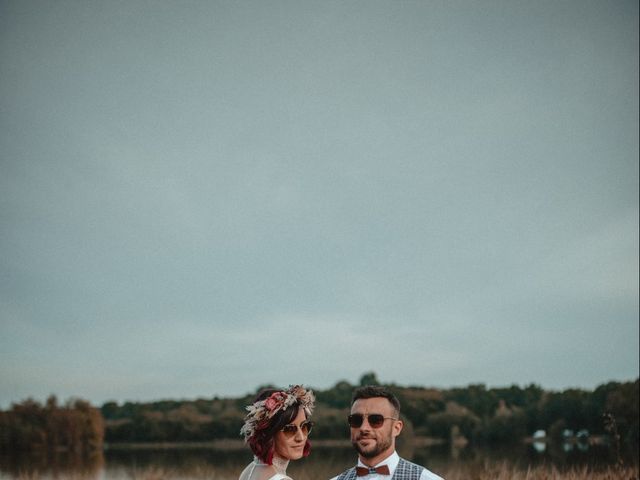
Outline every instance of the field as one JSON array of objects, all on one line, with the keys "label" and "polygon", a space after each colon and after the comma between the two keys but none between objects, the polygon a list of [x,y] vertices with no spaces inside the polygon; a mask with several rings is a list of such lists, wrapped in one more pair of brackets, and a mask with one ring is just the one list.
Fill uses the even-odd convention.
[{"label": "field", "polygon": [[454,468],[447,472],[443,472],[443,477],[447,480],[588,480],[638,480],[638,468],[625,468],[617,469],[611,468],[599,471],[593,471],[586,468],[582,468],[561,472],[553,467],[539,467],[531,469],[527,471],[517,471],[507,466],[502,466],[486,467],[473,472],[467,471],[460,471]]},{"label": "field", "polygon": [[[637,467],[608,468],[593,470],[583,467],[565,471],[561,471],[554,467],[537,467],[524,471],[515,469],[507,465],[489,465],[459,468],[451,467],[439,473],[446,480],[639,480],[639,472]],[[237,473],[229,472],[227,468],[219,470],[214,468],[195,469],[189,472],[167,468],[160,468],[152,467],[147,469],[122,471],[116,476],[101,477],[108,480],[237,480]],[[328,480],[336,472],[304,471],[295,475],[291,474],[295,480]],[[95,477],[74,474],[56,477],[60,480],[88,480]],[[47,477],[31,473],[18,476],[17,480],[42,480]]]}]

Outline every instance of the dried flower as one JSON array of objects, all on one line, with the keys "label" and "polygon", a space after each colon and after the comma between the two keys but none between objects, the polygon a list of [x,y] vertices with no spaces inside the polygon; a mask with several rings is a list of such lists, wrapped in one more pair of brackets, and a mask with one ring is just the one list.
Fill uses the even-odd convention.
[{"label": "dried flower", "polygon": [[246,407],[248,412],[245,418],[245,423],[239,433],[244,436],[246,441],[254,435],[256,431],[264,429],[269,425],[270,421],[278,412],[286,409],[297,402],[304,410],[307,416],[310,416],[314,407],[315,397],[312,391],[306,389],[301,385],[292,385],[289,389],[272,393],[267,399],[258,401],[253,404]]}]

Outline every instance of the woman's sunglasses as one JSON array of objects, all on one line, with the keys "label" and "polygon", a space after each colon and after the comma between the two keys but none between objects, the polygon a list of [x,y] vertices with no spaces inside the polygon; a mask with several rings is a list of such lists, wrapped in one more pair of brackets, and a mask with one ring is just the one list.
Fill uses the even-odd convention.
[{"label": "woman's sunglasses", "polygon": [[360,428],[366,417],[369,424],[372,428],[380,428],[384,423],[386,419],[398,420],[397,418],[391,417],[386,417],[381,414],[352,414],[347,417],[348,424],[349,424],[351,428]]},{"label": "woman's sunglasses", "polygon": [[298,426],[294,424],[289,424],[284,426],[281,431],[283,432],[286,437],[293,437],[297,432],[299,428],[303,435],[308,436],[310,433],[315,422],[309,421],[304,421]]}]

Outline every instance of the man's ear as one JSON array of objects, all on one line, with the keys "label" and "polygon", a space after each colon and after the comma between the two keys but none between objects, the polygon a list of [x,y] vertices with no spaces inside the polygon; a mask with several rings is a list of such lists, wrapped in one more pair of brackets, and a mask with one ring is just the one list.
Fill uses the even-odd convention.
[{"label": "man's ear", "polygon": [[400,434],[403,428],[404,424],[402,420],[398,420],[394,422],[394,423],[392,431],[393,436],[396,437]]}]

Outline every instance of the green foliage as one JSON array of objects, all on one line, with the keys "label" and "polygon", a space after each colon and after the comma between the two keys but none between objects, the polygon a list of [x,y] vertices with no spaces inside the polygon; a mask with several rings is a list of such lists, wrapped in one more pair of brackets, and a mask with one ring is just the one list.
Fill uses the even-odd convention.
[{"label": "green foliage", "polygon": [[423,432],[428,436],[438,438],[449,440],[452,432],[456,427],[460,434],[469,439],[474,438],[481,423],[480,419],[471,412],[461,412],[443,411],[429,415],[427,421],[427,425]]},{"label": "green foliage", "polygon": [[526,418],[524,412],[519,409],[514,409],[505,414],[497,414],[487,420],[483,429],[480,433],[485,441],[492,444],[501,443],[507,443],[511,442],[515,439],[519,439],[523,438],[527,435],[526,424]]},{"label": "green foliage", "polygon": [[380,384],[375,373],[373,372],[370,372],[363,374],[360,379],[359,385],[361,386],[374,385],[380,385]]},{"label": "green foliage", "polygon": [[9,411],[0,413],[0,450],[7,451],[42,450],[54,451],[59,450],[65,450],[81,454],[88,454],[102,448],[104,433],[104,424],[102,415],[86,401],[77,399],[71,400],[64,406],[59,406],[55,396],[50,396],[44,406],[30,398],[13,406]]},{"label": "green foliage", "polygon": [[481,418],[488,417],[494,412],[498,405],[498,397],[495,391],[487,390],[485,384],[472,384],[465,388],[454,388],[445,393],[445,398],[456,402],[471,410],[475,414]]},{"label": "green foliage", "polygon": [[332,388],[326,391],[314,390],[318,404],[325,404],[331,407],[338,408],[346,408],[350,407],[352,394],[355,387],[345,381],[340,381]]},{"label": "green foliage", "polygon": [[565,421],[567,427],[574,430],[583,428],[587,423],[587,409],[589,393],[585,391],[576,389],[570,389],[562,392],[552,393],[547,396],[543,402],[541,419],[544,426],[547,427],[561,419]]},{"label": "green foliage", "polygon": [[[464,388],[440,389],[411,386],[387,385],[401,400],[403,420],[415,435],[435,437],[450,441],[454,432],[472,442],[494,444],[517,441],[539,429],[545,429],[552,436],[560,437],[565,427],[576,431],[585,428],[593,434],[606,434],[602,415],[607,413],[614,417],[621,442],[633,447],[638,445],[638,414],[639,390],[637,381],[624,383],[612,382],[601,385],[592,391],[572,389],[557,392],[547,391],[536,385],[488,388],[483,384],[474,384]],[[99,448],[104,437],[107,442],[182,442],[240,438],[239,431],[244,421],[245,407],[256,397],[254,393],[236,398],[215,398],[189,401],[166,400],[148,403],[127,402],[120,405],[114,401],[106,402],[99,411],[79,399],[60,408],[55,397],[49,397],[44,406],[30,399],[13,406],[9,412],[0,412],[0,446],[20,449],[61,447],[75,449]],[[313,435],[316,439],[348,439],[349,431],[346,420],[355,386],[345,380],[326,390],[315,389],[317,403],[314,418],[316,424]],[[360,378],[360,384],[378,384],[376,373],[368,372]]]},{"label": "green foliage", "polygon": [[349,437],[349,428],[346,419],[349,411],[348,408],[338,409],[326,408],[328,409],[316,409],[316,413],[314,415],[315,426],[313,432],[313,438],[345,439]]},{"label": "green foliage", "polygon": [[[621,436],[624,440],[638,443],[638,381],[626,383],[612,382],[598,387],[592,392],[572,388],[561,392],[546,392],[539,386],[532,384],[523,388],[516,385],[502,388],[488,388],[483,384],[474,384],[467,387],[444,390],[411,386],[387,385],[401,400],[403,417],[417,435],[428,436],[450,440],[453,430],[472,442],[494,444],[518,441],[539,428],[557,433],[566,427],[575,430],[586,428],[593,433],[605,433],[601,415],[606,411],[617,417]],[[146,404],[125,403],[120,407],[112,401],[103,405],[102,412],[107,422],[106,439],[111,442],[152,441],[198,441],[238,437],[245,413],[244,407],[254,400],[254,394],[232,399],[214,398],[210,400],[200,399],[190,402],[163,401]],[[347,439],[349,431],[345,424],[355,386],[346,381],[340,381],[331,388],[324,390],[315,389],[317,404],[315,416],[314,438]],[[375,373],[369,372],[361,376],[359,384],[378,384]]]},{"label": "green foliage", "polygon": [[618,432],[623,442],[637,447],[639,443],[639,410],[640,394],[639,381],[637,380],[632,383],[619,384],[618,388],[610,390],[607,394],[604,409],[605,412],[614,416],[617,424]]},{"label": "green foliage", "polygon": [[106,419],[107,428],[106,435],[106,442],[163,442],[204,441],[223,438],[239,438],[239,430],[243,423],[244,411],[233,399],[214,399],[210,401],[200,399],[193,402],[159,403],[147,404],[147,408],[136,409],[136,414],[128,418],[123,418],[122,414],[109,407],[108,411],[112,417]]},{"label": "green foliage", "polygon": [[403,387],[392,386],[391,389],[401,402],[401,410],[403,415],[410,420],[417,433],[425,433],[430,422],[428,419],[429,415],[445,410],[445,401],[442,392],[434,389],[428,389],[416,387],[401,388]]}]

